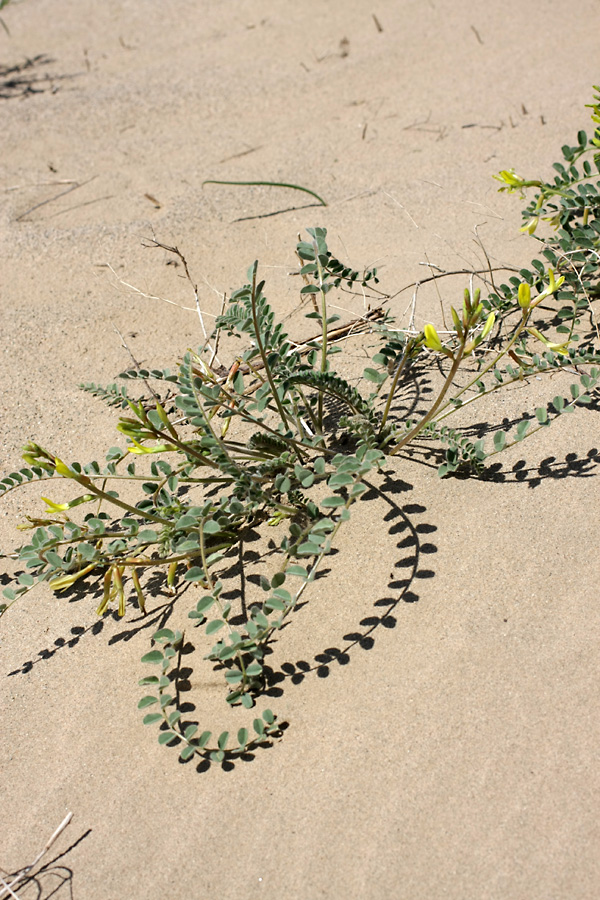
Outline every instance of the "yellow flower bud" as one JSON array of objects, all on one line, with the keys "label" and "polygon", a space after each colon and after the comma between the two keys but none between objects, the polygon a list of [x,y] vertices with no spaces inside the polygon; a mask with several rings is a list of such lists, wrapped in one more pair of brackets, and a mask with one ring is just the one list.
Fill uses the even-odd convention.
[{"label": "yellow flower bud", "polygon": [[141,612],[145,615],[146,614],[145,603],[145,598],[141,586],[138,574],[136,568],[132,566],[131,571],[131,575],[134,587],[136,591]]},{"label": "yellow flower bud", "polygon": [[444,349],[436,330],[432,324],[426,324],[424,327],[425,342],[426,346],[439,352],[443,352]]},{"label": "yellow flower bud", "polygon": [[55,467],[56,473],[64,477],[69,478],[73,477],[73,473],[69,467],[63,462],[59,458],[55,457]]},{"label": "yellow flower bud", "polygon": [[518,298],[519,306],[524,309],[528,309],[531,303],[531,290],[530,286],[527,282],[523,282],[519,284],[518,293]]},{"label": "yellow flower bud", "polygon": [[531,235],[535,233],[537,226],[539,222],[539,217],[535,217],[528,220],[519,230],[522,233],[527,233]]},{"label": "yellow flower bud", "polygon": [[41,498],[48,506],[50,512],[57,513],[63,512],[77,506],[95,499],[93,495],[86,494],[68,502],[60,504],[50,500],[50,499],[43,496]]},{"label": "yellow flower bud", "polygon": [[77,580],[85,576],[95,568],[97,564],[96,563],[92,563],[83,569],[77,572],[63,575],[54,579],[49,582],[49,586],[55,591],[62,591],[67,589],[73,585]]},{"label": "yellow flower bud", "polygon": [[463,334],[462,324],[461,323],[460,318],[455,308],[451,306],[451,312],[454,325],[459,338],[462,338]]},{"label": "yellow flower bud", "polygon": [[568,348],[570,341],[567,341],[563,343],[556,343],[550,341],[535,328],[527,328],[528,332],[544,344],[551,351],[563,355],[568,355]]},{"label": "yellow flower bud", "polygon": [[495,313],[493,312],[489,314],[483,329],[481,335],[482,340],[486,338],[492,329],[495,322]]},{"label": "yellow flower bud", "polygon": [[532,309],[539,305],[542,301],[556,292],[557,292],[564,282],[566,277],[562,276],[557,280],[555,279],[553,270],[549,268],[548,272],[549,286],[542,291],[531,305]]}]

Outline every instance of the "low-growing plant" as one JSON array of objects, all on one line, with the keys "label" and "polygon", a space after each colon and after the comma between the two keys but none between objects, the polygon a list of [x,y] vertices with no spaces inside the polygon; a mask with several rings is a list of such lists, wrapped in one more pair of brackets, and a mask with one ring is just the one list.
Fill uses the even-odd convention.
[{"label": "low-growing plant", "polygon": [[[317,322],[318,336],[295,343],[274,316],[256,261],[216,322],[215,336],[196,351],[186,352],[176,371],[133,369],[121,374],[122,385],[81,387],[124,412],[116,426],[126,444],[110,448],[103,463],[67,463],[33,441],[24,447],[25,467],[0,481],[3,493],[33,482],[63,479],[79,489],[76,497],[61,503],[46,499],[46,514],[27,517],[28,543],[6,556],[22,566],[5,592],[1,612],[41,583],[60,593],[80,583],[102,592],[97,614],[106,615],[114,606],[124,616],[128,598],[146,612],[148,573],[161,568],[174,597],[181,585],[197,585],[189,624],[206,638],[207,659],[223,674],[227,703],[251,709],[269,686],[265,657],[282,626],[289,621],[366,488],[365,479],[391,459],[424,444],[440,455],[439,476],[463,471],[485,476],[488,459],[528,438],[580,404],[590,403],[600,376],[593,305],[598,293],[600,226],[600,173],[599,127],[591,141],[580,131],[576,147],[562,147],[567,166],[556,164],[555,183],[518,178],[510,169],[501,172],[502,190],[538,189],[524,213],[528,233],[543,219],[552,226],[548,237],[539,238],[542,257],[498,287],[492,271],[480,275],[483,289],[466,288],[459,307],[450,306],[452,329],[443,331],[428,323],[420,330],[399,328],[377,288],[377,270],[356,271],[341,263],[328,248],[326,228],[314,227],[297,245],[303,296],[311,301],[307,317]],[[158,742],[177,746],[182,760],[197,756],[218,762],[238,756],[280,733],[281,722],[266,708],[231,741],[227,730],[214,737],[184,719],[179,696],[182,655],[191,649],[182,632],[161,627],[142,661],[158,670],[139,681],[148,692],[139,702],[146,724],[159,726]],[[495,429],[491,446],[446,421],[505,387],[561,371],[576,372],[568,393],[524,415],[511,433]],[[341,333],[330,305],[330,292],[358,288],[380,298],[380,305],[360,321],[378,346],[364,374],[365,392],[333,369]],[[264,599],[240,610],[224,590],[222,574],[249,530],[272,524],[278,562],[260,580]],[[442,375],[425,413],[399,414],[397,398],[419,367],[434,362]],[[215,342],[222,333],[242,340],[242,350],[224,369],[217,363]],[[157,389],[133,400],[126,382],[147,383],[151,378]],[[140,488],[139,500],[129,503],[117,490],[122,483]],[[594,98],[593,120],[600,124],[600,97]]]}]

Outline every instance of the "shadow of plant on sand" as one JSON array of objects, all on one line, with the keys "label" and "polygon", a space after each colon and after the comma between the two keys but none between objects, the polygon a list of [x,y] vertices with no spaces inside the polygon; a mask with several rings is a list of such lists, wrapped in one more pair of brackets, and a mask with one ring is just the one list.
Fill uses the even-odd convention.
[{"label": "shadow of plant on sand", "polygon": [[[570,168],[557,164],[555,184],[518,178],[511,169],[500,172],[501,190],[539,189],[525,228],[531,233],[544,218],[557,232],[543,243],[547,265],[538,259],[498,286],[492,273],[474,273],[459,305],[442,311],[442,329],[429,322],[416,329],[414,309],[408,327],[401,327],[386,307],[376,269],[353,270],[330,252],[325,227],[310,228],[296,246],[306,319],[314,320],[317,334],[305,341],[292,340],[267,299],[257,260],[248,270],[246,282],[225,301],[212,334],[206,333],[197,288],[179,248],[151,242],[174,256],[191,285],[206,341],[197,351],[187,351],[175,372],[135,368],[121,374],[123,380],[144,385],[147,393],[133,399],[125,386],[86,384],[81,387],[123,411],[116,428],[126,445],[110,448],[103,462],[69,463],[32,441],[24,449],[25,467],[0,479],[2,493],[36,481],[63,480],[73,489],[64,503],[47,498],[44,517],[28,516],[29,542],[8,557],[22,566],[5,589],[0,614],[42,582],[60,594],[86,584],[99,595],[98,614],[125,613],[129,592],[145,616],[147,595],[161,589],[174,596],[195,584],[201,594],[187,615],[206,644],[204,658],[223,679],[230,713],[248,715],[259,701],[305,679],[310,671],[325,678],[334,663],[347,666],[356,647],[369,648],[377,628],[394,628],[398,603],[415,600],[414,579],[434,576],[419,560],[437,548],[408,523],[419,506],[394,507],[393,494],[409,487],[388,477],[381,489],[374,484],[398,458],[437,462],[440,477],[473,475],[502,483],[506,476],[491,460],[583,405],[596,411],[600,356],[591,339],[600,335],[594,312],[600,261],[595,245],[600,227],[600,194],[591,183],[591,162],[585,158],[583,178],[574,163],[591,153],[600,173],[600,130],[591,141],[580,131],[577,146],[561,148]],[[273,644],[302,610],[311,585],[322,581],[329,558],[335,564],[338,534],[367,498],[382,497],[403,536],[396,550],[406,551],[395,566],[409,573],[391,579],[394,596],[376,600],[378,614],[361,618],[359,627],[307,659],[273,665]],[[153,614],[151,647],[141,660],[154,669],[138,683],[148,692],[138,701],[144,724],[157,727],[159,744],[176,746],[182,763],[199,757],[201,768],[216,763],[231,765],[282,734],[283,725],[268,707],[236,731],[200,732],[180,694],[189,692],[188,656],[194,651],[171,602]],[[468,407],[512,386],[522,388],[564,372],[574,379],[566,391],[512,421],[463,427],[448,424]],[[513,468],[514,479],[534,486],[541,477],[587,476],[596,462],[596,450],[583,461],[567,456],[565,468],[546,460],[535,477],[520,460]],[[362,374],[341,374],[333,367],[341,339],[369,334],[367,345],[377,349]],[[358,289],[378,306],[340,327],[329,292]],[[242,352],[221,363],[220,338],[230,348],[241,340]],[[147,626],[142,620],[110,640],[127,641]],[[600,124],[600,95],[593,104],[594,122]],[[575,331],[585,316],[587,330],[582,340]],[[240,588],[229,589],[238,565]],[[246,573],[258,560],[263,567]]]}]

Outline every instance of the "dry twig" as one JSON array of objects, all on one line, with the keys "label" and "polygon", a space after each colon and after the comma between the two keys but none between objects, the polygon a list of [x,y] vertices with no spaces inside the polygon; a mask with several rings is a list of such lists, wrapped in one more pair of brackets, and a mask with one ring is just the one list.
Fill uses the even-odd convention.
[{"label": "dry twig", "polygon": [[32,872],[43,857],[70,822],[73,816],[73,812],[69,812],[48,840],[42,849],[30,864],[17,872],[8,884],[0,875],[0,880],[2,887],[0,891],[0,898],[7,894],[13,898],[19,899],[13,888],[20,882],[28,880],[32,877]]}]

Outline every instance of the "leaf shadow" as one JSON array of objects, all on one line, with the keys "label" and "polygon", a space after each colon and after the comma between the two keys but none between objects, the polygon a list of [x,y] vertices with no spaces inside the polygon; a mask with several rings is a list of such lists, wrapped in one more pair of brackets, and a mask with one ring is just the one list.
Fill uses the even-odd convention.
[{"label": "leaf shadow", "polygon": [[[354,654],[359,650],[369,651],[375,647],[378,629],[396,629],[398,618],[394,613],[402,603],[417,603],[421,597],[414,588],[414,580],[435,578],[435,572],[426,565],[427,557],[437,552],[437,547],[428,537],[437,531],[437,526],[424,520],[415,523],[413,519],[424,515],[428,510],[420,503],[400,503],[394,498],[414,490],[412,485],[394,477],[389,471],[379,487],[365,479],[369,489],[363,496],[362,503],[381,498],[389,507],[384,519],[389,525],[388,534],[400,536],[396,546],[399,553],[390,573],[387,593],[373,602],[373,612],[362,617],[355,628],[342,634],[337,646],[328,646],[316,652],[310,660],[304,659],[283,663],[276,669],[264,664],[265,688],[260,697],[281,698],[291,686],[298,687],[311,675],[321,678],[331,677],[334,665],[345,667],[351,663]],[[190,688],[191,667],[179,665],[170,672],[177,694],[177,707],[186,717],[181,727],[199,724],[188,716],[196,710],[195,704],[188,701],[180,702],[180,694],[185,694]],[[271,748],[275,745],[271,739],[242,754],[227,754],[224,760],[218,763],[205,758],[195,766],[198,773],[207,772],[214,764],[226,771],[233,771],[238,763],[253,761],[257,751]],[[183,654],[192,654],[196,648],[189,641]],[[279,721],[280,737],[289,725],[286,721]],[[182,742],[176,738],[167,745],[176,749]],[[182,765],[193,764],[193,759],[178,761]]]},{"label": "leaf shadow", "polygon": [[383,520],[390,525],[387,533],[403,535],[396,545],[399,555],[390,573],[388,585],[390,595],[376,599],[373,603],[376,614],[367,615],[360,620],[358,629],[342,634],[339,646],[328,647],[316,653],[311,661],[305,660],[283,663],[278,671],[268,670],[268,696],[280,696],[284,691],[274,686],[289,680],[293,684],[300,684],[311,672],[322,679],[330,676],[332,663],[346,667],[351,661],[351,653],[358,649],[370,651],[375,647],[375,635],[378,629],[395,629],[398,620],[392,614],[401,603],[414,603],[419,601],[420,595],[412,589],[414,580],[435,578],[434,570],[422,566],[422,557],[437,552],[437,546],[429,541],[423,540],[423,536],[433,534],[438,527],[426,521],[413,524],[412,517],[426,513],[426,507],[418,503],[412,503],[401,505],[394,500],[394,495],[407,493],[413,489],[412,485],[397,479],[393,480],[389,473],[380,487],[364,479],[370,490],[363,495],[363,503],[379,497],[390,507]]},{"label": "leaf shadow", "polygon": [[[276,669],[264,664],[265,688],[261,696],[275,698],[283,696],[285,690],[303,683],[311,674],[321,678],[329,677],[334,666],[347,667],[358,650],[373,650],[378,631],[395,629],[398,617],[394,613],[401,603],[418,603],[419,595],[414,589],[414,580],[434,578],[435,572],[423,564],[423,559],[438,550],[428,538],[438,527],[426,521],[412,522],[416,516],[421,517],[427,509],[420,503],[402,503],[397,499],[413,490],[413,486],[397,478],[388,471],[379,487],[366,479],[368,489],[360,502],[382,499],[389,508],[383,519],[388,525],[388,533],[399,537],[397,544],[398,556],[390,571],[387,594],[373,601],[373,611],[363,616],[354,628],[344,630],[335,646],[328,646],[314,653],[312,658],[283,663]],[[26,674],[36,664],[51,658],[59,651],[75,648],[87,634],[101,634],[111,619],[120,622],[115,610],[88,627],[73,626],[70,638],[57,638],[52,646],[39,651],[37,659],[27,661],[8,675]],[[222,576],[239,584],[241,588],[228,591],[232,599],[239,600],[242,608],[241,621],[247,619],[249,611],[246,605],[245,590],[246,570],[247,564],[261,562],[274,551],[270,546],[262,555],[251,547],[246,549],[241,544],[239,553],[231,553],[231,565]],[[108,641],[109,646],[129,639],[148,628],[153,632],[168,625],[177,600],[185,590],[145,615],[138,615],[123,629],[113,634]],[[196,723],[188,717],[195,711],[195,705],[184,697],[190,689],[191,666],[185,661],[171,670],[170,676],[177,693],[177,708],[185,717],[181,724],[186,727]],[[237,763],[253,761],[258,749],[263,750],[275,746],[270,738],[242,754],[228,754],[220,764],[206,759],[195,761],[198,772],[208,771],[213,765],[219,765],[226,771],[232,771]],[[165,579],[162,573],[157,573],[148,580],[147,588],[151,588],[155,597],[165,590]],[[83,587],[76,585],[67,594],[71,602],[79,600],[86,594]],[[197,648],[187,640],[181,655],[185,658]],[[288,728],[288,722],[280,721],[279,736]],[[258,535],[249,531],[248,541],[251,545]],[[175,748],[182,742],[176,738],[167,745]],[[324,569],[318,575],[324,579],[330,569]],[[183,766],[192,763],[192,759],[179,761]],[[272,654],[271,647],[267,647],[266,657]],[[298,612],[309,600],[295,608]]]},{"label": "leaf shadow", "polygon": [[30,96],[48,91],[55,94],[59,88],[58,82],[76,77],[82,73],[55,75],[49,73],[43,67],[50,65],[56,61],[45,54],[38,54],[31,58],[26,58],[23,62],[10,66],[0,65],[0,99],[8,100],[13,98]]}]

